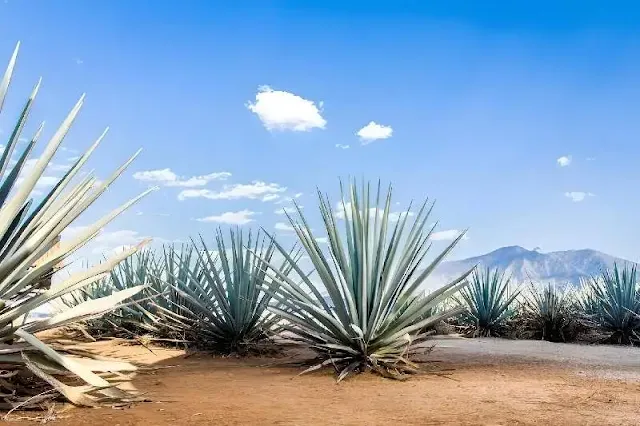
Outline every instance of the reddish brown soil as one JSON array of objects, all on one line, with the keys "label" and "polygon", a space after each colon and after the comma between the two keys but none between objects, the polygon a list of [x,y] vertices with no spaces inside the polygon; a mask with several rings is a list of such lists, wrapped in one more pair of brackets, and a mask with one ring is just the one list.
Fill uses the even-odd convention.
[{"label": "reddish brown soil", "polygon": [[146,392],[155,402],[137,404],[129,408],[68,409],[57,414],[56,425],[124,426],[129,425],[303,425],[532,425],[640,425],[640,383],[636,381],[607,380],[577,374],[575,369],[548,362],[538,362],[514,358],[476,357],[435,351],[430,357],[439,361],[430,368],[441,371],[452,369],[447,376],[428,374],[414,377],[406,382],[396,382],[369,374],[352,377],[337,385],[331,371],[295,377],[300,370],[294,367],[282,365],[283,360],[253,358],[246,360],[213,358],[205,355],[184,358],[179,351],[159,350],[155,356],[140,347],[123,347],[103,344],[100,352],[140,361],[153,362],[158,366],[174,366],[140,374],[134,381],[137,388]]}]

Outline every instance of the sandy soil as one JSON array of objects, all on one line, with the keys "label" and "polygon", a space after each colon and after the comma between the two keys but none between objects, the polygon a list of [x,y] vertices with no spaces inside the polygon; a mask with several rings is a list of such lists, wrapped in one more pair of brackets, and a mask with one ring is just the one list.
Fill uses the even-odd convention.
[{"label": "sandy soil", "polygon": [[284,364],[282,359],[224,359],[203,355],[185,358],[180,351],[161,349],[152,354],[140,346],[117,346],[111,343],[93,345],[100,353],[167,368],[139,374],[135,381],[136,386],[155,401],[123,409],[70,409],[58,414],[55,424],[100,426],[151,425],[423,425],[636,425],[640,423],[640,350],[615,347],[566,345],[537,342],[484,339],[439,338],[435,342],[437,346],[429,356],[428,370],[445,374],[425,374],[404,382],[390,381],[368,374],[353,377],[337,385],[331,371],[297,377],[299,369]]}]

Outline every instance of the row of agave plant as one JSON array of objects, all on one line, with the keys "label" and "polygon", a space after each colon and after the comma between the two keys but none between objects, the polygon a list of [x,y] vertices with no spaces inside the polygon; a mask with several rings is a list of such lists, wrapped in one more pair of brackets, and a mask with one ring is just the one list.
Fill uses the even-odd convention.
[{"label": "row of agave plant", "polygon": [[621,344],[640,344],[640,286],[635,265],[626,264],[621,267],[615,264],[611,270],[604,270],[598,275],[582,281],[579,287],[551,285],[537,286],[533,284],[524,287],[512,284],[511,279],[497,269],[474,272],[470,285],[461,291],[462,301],[468,307],[459,317],[450,319],[450,323],[466,329],[470,336],[503,336],[519,338],[535,338],[559,342],[578,340],[605,342]]},{"label": "row of agave plant", "polygon": [[[417,351],[427,351],[421,344],[432,333],[431,326],[464,311],[460,305],[439,309],[467,284],[466,279],[471,270],[437,291],[425,295],[421,287],[428,276],[462,237],[458,238],[427,264],[422,264],[430,249],[429,239],[434,227],[427,228],[431,206],[425,202],[415,215],[408,211],[396,218],[391,215],[391,187],[380,203],[382,192],[379,184],[373,204],[370,186],[350,184],[348,203],[343,196],[343,206],[347,212],[342,233],[327,197],[319,192],[318,196],[328,244],[323,246],[313,234],[301,210],[297,208],[297,218],[288,217],[300,241],[291,249],[286,249],[274,238],[264,233],[248,234],[231,230],[228,239],[218,230],[214,251],[202,239],[178,247],[168,246],[160,253],[143,251],[125,261],[100,283],[64,298],[65,308],[132,287],[144,286],[145,290],[129,303],[102,317],[75,326],[90,337],[113,336],[132,337],[185,345],[189,348],[207,349],[222,353],[243,353],[274,348],[272,337],[278,336],[311,349],[318,355],[306,371],[333,365],[340,381],[351,372],[371,370],[388,377],[401,378],[419,369],[409,357]],[[303,271],[300,260],[304,254],[312,265],[311,271]]]},{"label": "row of agave plant", "polygon": [[[74,237],[56,244],[61,233],[101,195],[124,172],[137,154],[102,182],[81,170],[107,132],[103,133],[46,194],[39,196],[35,187],[60,147],[84,102],[84,95],[75,105],[31,168],[27,161],[42,132],[42,125],[15,159],[14,154],[41,83],[37,84],[24,106],[0,158],[0,388],[1,408],[33,408],[59,395],[78,405],[93,405],[108,401],[126,401],[136,398],[125,374],[137,368],[129,363],[103,359],[57,341],[45,343],[36,333],[81,322],[105,332],[145,333],[170,341],[228,352],[245,350],[278,330],[288,333],[286,338],[314,349],[319,359],[310,369],[332,364],[342,379],[352,371],[372,370],[394,378],[418,370],[409,357],[426,338],[430,326],[463,310],[456,306],[444,311],[434,309],[466,285],[466,274],[432,294],[424,295],[419,289],[426,278],[459,241],[462,235],[424,267],[430,249],[429,238],[434,228],[427,227],[432,206],[425,202],[416,214],[391,215],[391,187],[383,199],[379,183],[374,203],[368,185],[350,185],[350,203],[343,202],[347,218],[341,233],[327,197],[319,193],[320,209],[329,244],[321,246],[299,209],[299,220],[290,219],[299,241],[298,247],[288,251],[268,235],[244,238],[240,232],[232,234],[229,243],[218,233],[215,253],[202,242],[178,248],[169,247],[158,257],[144,251],[130,258],[140,247],[130,248],[97,265],[72,273],[61,284],[51,285],[51,277],[69,257],[98,234],[103,227],[150,191],[148,190],[96,221]],[[0,111],[15,67],[18,45],[0,82]],[[33,319],[30,313],[44,305],[65,306],[49,317]],[[302,270],[298,262],[303,254],[309,258],[315,274]]]}]

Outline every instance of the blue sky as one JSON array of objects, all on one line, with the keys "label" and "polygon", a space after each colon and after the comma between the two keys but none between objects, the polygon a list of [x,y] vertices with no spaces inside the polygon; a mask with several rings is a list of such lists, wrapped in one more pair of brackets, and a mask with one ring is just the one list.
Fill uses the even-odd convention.
[{"label": "blue sky", "polygon": [[[262,226],[270,231],[285,218],[274,213],[296,196],[320,231],[315,194],[316,185],[337,201],[339,177],[356,177],[393,183],[398,212],[412,200],[437,199],[434,218],[440,221],[439,231],[471,229],[452,257],[463,258],[512,244],[547,251],[589,247],[639,262],[640,229],[637,225],[640,139],[640,7],[630,2],[532,2],[530,7],[515,6],[510,2],[372,2],[259,2],[167,1],[54,1],[0,0],[0,59],[7,61],[17,39],[23,41],[16,76],[0,126],[5,132],[39,75],[45,78],[28,132],[46,119],[48,137],[82,92],[87,92],[87,102],[57,161],[63,165],[77,149],[85,148],[109,125],[111,131],[91,164],[102,177],[141,146],[145,150],[129,171],[77,225],[83,225],[154,183],[162,188],[108,227],[97,248],[110,249],[148,235],[163,241],[183,240],[198,233],[212,237],[218,222],[250,220],[244,227]],[[363,139],[356,134],[372,122],[382,127],[371,126]],[[285,243],[289,237],[286,230],[277,231]]]}]

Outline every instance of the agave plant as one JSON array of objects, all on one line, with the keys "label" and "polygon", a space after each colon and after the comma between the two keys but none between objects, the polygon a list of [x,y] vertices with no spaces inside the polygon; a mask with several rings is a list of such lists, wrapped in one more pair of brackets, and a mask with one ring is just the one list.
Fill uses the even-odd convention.
[{"label": "agave plant", "polygon": [[[125,251],[96,266],[74,273],[61,283],[48,288],[50,275],[64,260],[97,234],[110,221],[146,194],[142,194],[101,218],[74,237],[56,244],[61,233],[104,192],[132,161],[135,155],[116,171],[111,177],[100,183],[90,174],[83,177],[78,173],[103,138],[106,132],[77,160],[57,183],[34,205],[32,197],[36,186],[73,123],[84,101],[83,95],[57,130],[32,168],[26,168],[27,161],[42,132],[42,124],[15,160],[12,156],[25,125],[40,85],[39,81],[22,110],[0,159],[0,362],[2,369],[12,371],[2,379],[0,386],[5,402],[0,407],[34,406],[51,397],[51,392],[34,396],[32,389],[23,387],[17,382],[26,368],[42,379],[69,400],[77,404],[92,405],[104,398],[127,399],[130,395],[105,379],[104,372],[134,369],[130,364],[94,360],[71,355],[44,343],[34,335],[39,332],[100,315],[112,309],[126,299],[141,291],[142,287],[133,287],[96,300],[89,300],[73,308],[49,317],[28,322],[29,313],[68,293],[84,287],[106,276],[113,267],[136,251],[137,246]],[[19,46],[17,46],[0,83],[0,111],[3,105],[15,64]],[[85,386],[70,386],[55,378],[70,375],[84,382]]]},{"label": "agave plant", "polygon": [[483,271],[475,271],[469,286],[462,290],[461,294],[467,308],[462,315],[462,320],[474,328],[473,336],[489,337],[499,335],[506,321],[514,312],[510,307],[519,294],[519,290],[510,291],[510,278],[506,278],[504,272],[500,272],[496,269],[487,268]]},{"label": "agave plant", "polygon": [[600,276],[592,279],[590,285],[590,289],[596,302],[594,312],[587,317],[597,327],[610,334],[608,340],[613,343],[626,344],[632,344],[640,342],[640,292],[636,272],[636,266],[625,265],[621,270],[615,264],[613,270],[604,270]]},{"label": "agave plant", "polygon": [[532,337],[555,342],[573,340],[580,326],[576,305],[569,290],[560,289],[550,283],[542,288],[535,287],[532,283],[530,291],[525,299],[523,316],[525,320],[524,326]]},{"label": "agave plant", "polygon": [[180,331],[188,325],[179,319],[178,329],[175,325],[176,318],[171,316],[177,307],[175,292],[171,290],[164,273],[166,262],[159,261],[152,250],[143,250],[126,259],[113,269],[107,277],[87,287],[66,295],[58,305],[59,309],[67,309],[85,301],[106,296],[136,286],[145,286],[144,290],[125,304],[99,318],[72,325],[72,329],[79,330],[86,336],[93,340],[105,337],[131,338],[135,339],[143,337],[147,340],[162,341],[171,341],[175,343],[185,343],[183,339],[177,339],[176,331]]},{"label": "agave plant", "polygon": [[[296,281],[272,266],[270,275],[280,286],[264,290],[275,298],[270,310],[287,321],[283,326],[293,341],[308,347],[317,352],[318,358],[304,373],[328,366],[336,368],[339,382],[352,372],[371,370],[388,377],[405,378],[407,373],[418,372],[418,366],[409,359],[430,333],[425,331],[429,326],[460,312],[462,308],[457,306],[435,315],[426,315],[429,311],[466,285],[465,279],[470,271],[447,285],[423,297],[421,287],[427,277],[460,240],[463,234],[458,237],[427,266],[423,262],[430,250],[429,238],[434,228],[425,231],[432,205],[428,209],[427,200],[415,215],[409,210],[400,215],[391,211],[392,190],[389,186],[384,203],[380,208],[381,187],[379,183],[375,203],[371,203],[370,186],[365,184],[359,192],[355,183],[350,185],[350,202],[346,202],[343,193],[341,215],[344,219],[344,235],[341,234],[329,199],[318,191],[320,209],[328,240],[328,247],[321,246],[297,204],[298,219],[287,216],[315,270],[317,277],[308,276],[279,244],[275,244],[301,280]],[[416,218],[409,227],[411,216]]]},{"label": "agave plant", "polygon": [[[260,259],[270,262],[274,261],[275,243],[258,234],[254,239],[250,231],[246,240],[242,232],[230,230],[229,248],[220,229],[216,235],[216,251],[211,251],[201,237],[199,247],[194,244],[183,257],[177,258],[173,269],[166,275],[173,279],[172,287],[183,300],[180,307],[192,313],[191,318],[196,318],[195,329],[196,344],[200,347],[209,348],[221,353],[244,353],[248,350],[256,349],[269,335],[277,330],[278,317],[266,309],[271,301],[271,293],[277,285],[267,276]],[[286,277],[294,267],[284,260],[277,269],[278,275]],[[299,250],[293,249],[286,256],[294,261],[299,257]],[[264,288],[270,291],[265,293]]]}]

